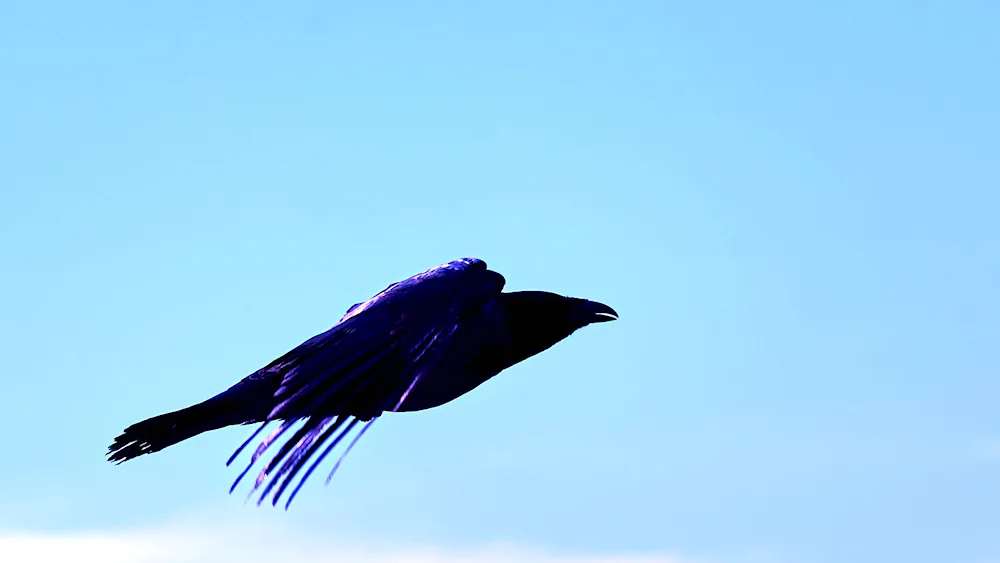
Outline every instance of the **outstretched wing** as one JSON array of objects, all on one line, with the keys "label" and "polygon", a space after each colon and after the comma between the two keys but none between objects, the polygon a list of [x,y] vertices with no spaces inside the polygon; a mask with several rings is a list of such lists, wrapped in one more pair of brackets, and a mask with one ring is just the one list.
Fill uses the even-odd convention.
[{"label": "outstretched wing", "polygon": [[[262,441],[252,456],[250,463],[233,485],[233,489],[271,444],[301,420],[306,421],[267,463],[256,479],[251,495],[270,477],[258,501],[259,505],[276,486],[272,504],[276,503],[297,474],[312,459],[311,465],[289,497],[286,507],[319,463],[362,421],[367,421],[342,454],[341,460],[382,412],[396,410],[424,374],[431,370],[448,344],[449,337],[468,316],[481,310],[484,304],[501,292],[505,282],[501,275],[487,269],[486,263],[477,259],[464,259],[448,263],[392,285],[371,299],[352,307],[341,321],[328,331],[310,339],[264,368],[281,374],[281,384],[275,395],[276,403],[267,421],[281,420],[279,427]],[[263,425],[233,455],[230,462],[261,432]]]}]

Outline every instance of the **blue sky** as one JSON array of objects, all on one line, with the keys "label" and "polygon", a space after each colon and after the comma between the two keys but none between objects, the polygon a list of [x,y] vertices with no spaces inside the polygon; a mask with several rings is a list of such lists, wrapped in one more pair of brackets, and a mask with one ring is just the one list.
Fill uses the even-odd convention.
[{"label": "blue sky", "polygon": [[[296,545],[476,553],[497,542],[574,561],[635,556],[675,562],[1000,562],[1000,346],[1000,211],[999,8],[989,2],[764,2],[173,2],[0,2],[0,257],[0,356],[5,363],[0,419],[6,429],[0,499],[0,553],[24,537],[155,537],[170,523],[233,522],[300,533]],[[386,416],[363,438],[329,487],[311,481],[288,513],[253,508],[225,492],[237,472],[223,464],[247,429],[222,430],[115,468],[102,459],[107,444],[126,424],[208,398],[333,322],[352,304],[413,273],[461,256],[479,256],[507,277],[509,289],[544,289],[609,302],[622,320],[589,328],[453,403],[427,413]]]}]

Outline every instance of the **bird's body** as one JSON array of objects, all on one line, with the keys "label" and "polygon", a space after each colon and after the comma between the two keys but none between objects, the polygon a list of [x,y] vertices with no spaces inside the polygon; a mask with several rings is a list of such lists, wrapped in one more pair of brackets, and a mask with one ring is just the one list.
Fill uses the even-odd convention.
[{"label": "bird's body", "polygon": [[[274,503],[309,458],[316,458],[299,483],[299,487],[330,450],[360,422],[367,422],[348,447],[348,451],[373,421],[386,411],[417,411],[437,407],[466,394],[505,369],[548,348],[585,325],[618,318],[611,308],[596,302],[537,291],[501,293],[506,280],[477,259],[462,259],[434,268],[393,285],[367,301],[354,305],[333,328],[308,340],[225,391],[201,403],[140,422],[126,429],[109,448],[109,460],[120,462],[157,451],[201,433],[231,425],[279,421],[281,426],[263,441],[251,457],[251,467],[271,443],[302,419],[305,423],[260,472],[253,490],[257,489],[284,458],[288,458],[264,490],[261,500],[278,484]],[[332,439],[332,443],[320,454],[319,448]],[[263,425],[244,445],[256,437]]]}]

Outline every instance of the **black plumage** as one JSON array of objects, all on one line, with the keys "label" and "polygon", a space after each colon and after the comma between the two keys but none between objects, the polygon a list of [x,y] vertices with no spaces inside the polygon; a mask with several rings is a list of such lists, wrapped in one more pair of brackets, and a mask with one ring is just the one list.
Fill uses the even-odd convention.
[{"label": "black plumage", "polygon": [[617,319],[617,312],[602,303],[540,291],[502,292],[506,280],[481,260],[470,258],[450,262],[390,286],[372,298],[353,306],[334,327],[308,340],[216,396],[187,408],[154,417],[128,427],[109,448],[108,459],[118,463],[160,450],[201,433],[231,425],[264,423],[230,458],[229,464],[273,421],[279,426],[258,444],[245,471],[235,481],[232,490],[272,444],[303,422],[258,473],[251,494],[263,486],[258,505],[273,491],[272,504],[276,504],[296,476],[305,469],[285,508],[321,461],[356,428],[363,423],[341,455],[327,481],[362,434],[385,411],[419,411],[439,406],[464,395],[505,369],[547,349],[585,325]]}]

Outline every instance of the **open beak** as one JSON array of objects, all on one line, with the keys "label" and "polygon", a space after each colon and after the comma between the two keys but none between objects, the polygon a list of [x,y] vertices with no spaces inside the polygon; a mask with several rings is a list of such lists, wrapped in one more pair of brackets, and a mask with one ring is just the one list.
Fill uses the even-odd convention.
[{"label": "open beak", "polygon": [[588,301],[586,308],[589,315],[589,323],[596,323],[607,322],[616,320],[620,317],[617,312],[609,306],[598,302]]}]

